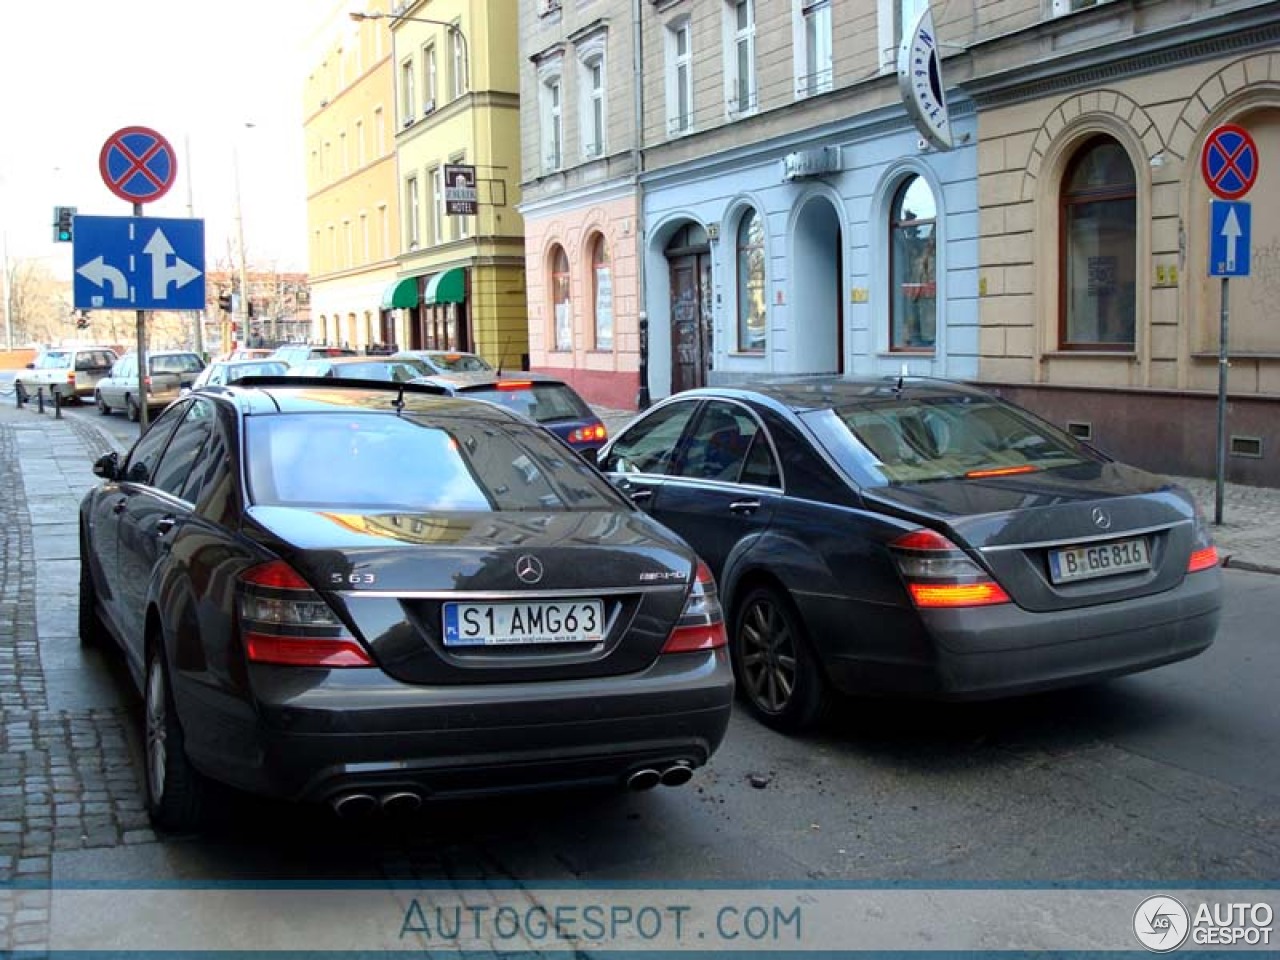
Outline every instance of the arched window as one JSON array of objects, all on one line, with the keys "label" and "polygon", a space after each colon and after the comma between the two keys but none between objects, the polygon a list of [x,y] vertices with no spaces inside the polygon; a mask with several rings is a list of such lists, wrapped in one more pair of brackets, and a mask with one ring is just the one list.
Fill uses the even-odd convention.
[{"label": "arched window", "polygon": [[613,293],[610,258],[607,244],[603,235],[597,235],[591,246],[591,280],[593,288],[593,299],[595,350],[613,350]]},{"label": "arched window", "polygon": [[890,232],[890,348],[896,351],[931,351],[935,348],[937,289],[936,262],[936,204],[932,190],[922,177],[913,175],[904,181],[896,191],[891,209]]},{"label": "arched window", "polygon": [[572,351],[572,318],[570,306],[570,276],[568,258],[562,246],[553,247],[551,258],[552,300],[554,323],[554,351]]},{"label": "arched window", "polygon": [[1133,350],[1135,329],[1136,257],[1136,202],[1134,169],[1124,149],[1111,137],[1097,136],[1084,143],[1067,167],[1060,194],[1060,302],[1059,341],[1062,349]]},{"label": "arched window", "polygon": [[756,210],[750,210],[741,218],[737,233],[737,349],[741,352],[763,353],[766,348],[767,329],[766,320],[764,241],[763,221]]}]

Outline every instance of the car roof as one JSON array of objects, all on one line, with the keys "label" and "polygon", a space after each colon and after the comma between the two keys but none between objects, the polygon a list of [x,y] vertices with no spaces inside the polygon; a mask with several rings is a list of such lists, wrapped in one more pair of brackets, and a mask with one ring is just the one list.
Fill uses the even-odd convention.
[{"label": "car roof", "polygon": [[917,376],[896,377],[819,376],[770,379],[748,382],[730,387],[712,387],[689,390],[672,396],[685,397],[703,396],[750,400],[764,399],[776,406],[798,413],[815,410],[832,409],[871,402],[896,400],[905,397],[928,399],[965,396],[975,398],[990,398],[991,394],[976,387],[955,381]]},{"label": "car roof", "polygon": [[564,380],[546,375],[528,372],[508,373],[494,370],[490,371],[446,372],[416,378],[415,382],[428,382],[451,388],[460,389],[478,388],[505,383],[521,383],[526,382],[539,385],[552,385],[569,386]]},{"label": "car roof", "polygon": [[[444,395],[439,387],[417,383],[394,384],[384,381],[346,380],[318,377],[272,375],[246,378],[233,384],[203,387],[196,395],[208,394],[232,403],[246,415],[264,415],[278,413],[325,413],[354,412],[377,415],[398,415],[402,412],[424,413],[439,416],[465,416],[472,419],[527,423],[527,419],[488,402]],[[403,408],[396,408],[397,401],[403,401]]]}]

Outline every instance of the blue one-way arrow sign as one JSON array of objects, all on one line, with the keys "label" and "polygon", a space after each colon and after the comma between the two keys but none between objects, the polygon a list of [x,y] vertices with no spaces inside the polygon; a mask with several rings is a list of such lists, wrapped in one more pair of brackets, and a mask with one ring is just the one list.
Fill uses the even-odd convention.
[{"label": "blue one-way arrow sign", "polygon": [[1248,202],[1211,200],[1210,251],[1209,276],[1234,277],[1248,277],[1250,265],[1250,236],[1251,208]]},{"label": "blue one-way arrow sign", "polygon": [[74,308],[83,309],[199,310],[205,308],[205,285],[204,220],[195,219],[77,216],[73,241],[74,285]]}]

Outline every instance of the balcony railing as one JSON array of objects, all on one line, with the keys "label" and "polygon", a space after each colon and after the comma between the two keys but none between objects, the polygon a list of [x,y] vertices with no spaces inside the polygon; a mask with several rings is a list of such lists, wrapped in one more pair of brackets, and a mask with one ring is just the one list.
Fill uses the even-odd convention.
[{"label": "balcony railing", "polygon": [[796,83],[796,95],[800,97],[808,97],[827,92],[832,89],[833,71],[830,67],[809,75],[798,77]]}]

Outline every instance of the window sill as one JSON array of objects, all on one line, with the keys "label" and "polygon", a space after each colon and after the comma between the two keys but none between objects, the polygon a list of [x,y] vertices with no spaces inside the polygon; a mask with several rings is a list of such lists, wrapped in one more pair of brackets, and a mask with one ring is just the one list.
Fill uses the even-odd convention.
[{"label": "window sill", "polygon": [[[1246,361],[1251,360],[1266,360],[1271,361],[1280,360],[1280,353],[1259,351],[1261,352],[1233,351],[1228,349],[1228,360]],[[1220,359],[1217,352],[1196,351],[1191,354],[1192,359],[1198,361],[1209,361],[1216,362]]]},{"label": "window sill", "polygon": [[932,358],[936,356],[937,352],[936,348],[932,347],[921,347],[919,348],[892,348],[886,352],[881,352],[878,354],[879,358],[884,359],[922,357]]},{"label": "window sill", "polygon": [[1041,361],[1043,362],[1049,359],[1075,359],[1073,358],[1096,360],[1100,359],[1119,360],[1136,364],[1140,359],[1138,354],[1134,351],[1114,350],[1085,350],[1069,350],[1047,351],[1041,354]]},{"label": "window sill", "polygon": [[728,356],[736,358],[762,358],[766,356],[767,350],[752,350],[748,351],[738,350],[728,351]]}]

